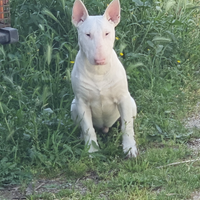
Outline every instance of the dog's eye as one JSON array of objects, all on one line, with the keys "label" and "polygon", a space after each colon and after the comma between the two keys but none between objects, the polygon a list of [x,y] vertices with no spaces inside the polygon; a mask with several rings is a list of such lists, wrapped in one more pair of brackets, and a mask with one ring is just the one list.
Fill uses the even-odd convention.
[{"label": "dog's eye", "polygon": [[89,37],[92,35],[89,34],[85,34]]},{"label": "dog's eye", "polygon": [[105,33],[105,36],[108,36],[109,34],[109,32]]}]

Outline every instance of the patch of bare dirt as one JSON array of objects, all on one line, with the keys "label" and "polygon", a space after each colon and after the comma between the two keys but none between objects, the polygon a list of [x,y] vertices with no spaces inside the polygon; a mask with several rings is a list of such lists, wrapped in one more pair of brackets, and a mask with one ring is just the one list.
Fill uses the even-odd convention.
[{"label": "patch of bare dirt", "polygon": [[[185,121],[186,127],[191,129],[194,128],[200,129],[200,101],[195,108],[195,111],[190,115],[189,116]],[[197,156],[200,154],[200,138],[196,138],[198,139],[194,139],[188,142],[188,149],[189,147],[192,151],[192,155]],[[191,199],[189,200],[200,200],[200,191],[196,191],[191,194]]]},{"label": "patch of bare dirt", "polygon": [[200,138],[196,139],[194,139],[188,142],[187,147],[188,145],[188,148],[192,150],[192,155],[198,155],[200,152]]},{"label": "patch of bare dirt", "polygon": [[197,104],[193,113],[188,116],[185,120],[185,126],[188,128],[200,128],[200,102],[198,103]]},{"label": "patch of bare dirt", "polygon": [[0,200],[24,200],[28,198],[26,197],[36,194],[40,194],[45,193],[52,194],[52,195],[56,200],[55,194],[59,192],[64,189],[74,190],[74,189],[81,193],[83,196],[88,190],[82,182],[83,181],[89,182],[93,180],[96,185],[99,181],[99,177],[95,174],[91,172],[81,179],[77,179],[76,182],[69,182],[60,178],[48,180],[47,179],[43,179],[31,182],[26,186],[15,186],[4,188],[0,188]]},{"label": "patch of bare dirt", "polygon": [[52,193],[52,195],[58,192],[63,189],[67,188],[71,188],[72,184],[66,182],[59,179],[54,179],[56,180],[41,180],[33,182],[32,182],[27,186],[23,188],[23,186],[15,186],[0,189],[0,200],[20,200],[27,199],[26,197],[30,195],[36,194],[40,194],[45,192],[48,193]]},{"label": "patch of bare dirt", "polygon": [[190,200],[200,200],[200,192],[197,191],[192,194],[192,199]]}]

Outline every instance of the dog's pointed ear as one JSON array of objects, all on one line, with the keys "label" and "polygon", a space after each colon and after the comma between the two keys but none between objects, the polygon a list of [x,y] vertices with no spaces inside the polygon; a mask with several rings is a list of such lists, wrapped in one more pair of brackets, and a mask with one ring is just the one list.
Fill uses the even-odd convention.
[{"label": "dog's pointed ear", "polygon": [[85,20],[88,16],[88,12],[85,6],[81,0],[75,0],[73,7],[72,14],[72,23],[77,27],[79,23],[85,21]]},{"label": "dog's pointed ear", "polygon": [[108,19],[106,20],[111,21],[113,22],[116,27],[117,25],[120,21],[120,4],[119,0],[113,0],[108,6],[104,14],[104,16]]}]

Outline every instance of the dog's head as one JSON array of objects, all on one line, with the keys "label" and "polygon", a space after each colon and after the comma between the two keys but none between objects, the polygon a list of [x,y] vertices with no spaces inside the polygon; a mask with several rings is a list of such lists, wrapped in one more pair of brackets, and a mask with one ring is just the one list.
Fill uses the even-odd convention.
[{"label": "dog's head", "polygon": [[77,27],[78,31],[78,37],[80,50],[84,53],[88,60],[92,65],[104,65],[108,63],[110,59],[114,43],[115,37],[115,32],[114,27],[119,23],[120,19],[120,5],[119,0],[113,0],[108,6],[103,16],[89,16],[86,8],[81,0],[76,0],[74,3],[72,15],[72,23]]}]

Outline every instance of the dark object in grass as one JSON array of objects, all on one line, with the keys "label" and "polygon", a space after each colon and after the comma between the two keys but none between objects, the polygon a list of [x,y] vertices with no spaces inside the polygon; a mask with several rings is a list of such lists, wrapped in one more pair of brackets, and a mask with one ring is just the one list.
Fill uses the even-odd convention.
[{"label": "dark object in grass", "polygon": [[10,18],[10,9],[9,0],[0,0],[0,43],[3,44],[7,44],[14,43],[19,41],[19,38],[17,29],[9,27],[11,26],[10,23],[11,22]]},{"label": "dark object in grass", "polygon": [[9,44],[14,43],[19,41],[19,37],[17,29],[9,27],[4,27],[6,28],[1,28],[0,31],[0,43],[3,44]]}]

